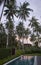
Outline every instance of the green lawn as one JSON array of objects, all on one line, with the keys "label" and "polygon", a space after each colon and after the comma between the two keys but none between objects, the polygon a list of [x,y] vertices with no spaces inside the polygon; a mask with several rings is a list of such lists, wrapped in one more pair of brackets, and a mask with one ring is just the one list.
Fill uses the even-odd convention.
[{"label": "green lawn", "polygon": [[41,54],[37,53],[32,54],[34,53],[30,54],[26,54],[24,55],[31,56],[41,56]]}]

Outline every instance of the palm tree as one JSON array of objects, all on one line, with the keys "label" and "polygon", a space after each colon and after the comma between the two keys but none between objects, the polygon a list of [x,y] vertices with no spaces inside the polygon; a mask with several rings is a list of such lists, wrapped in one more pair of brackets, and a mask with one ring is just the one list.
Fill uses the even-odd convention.
[{"label": "palm tree", "polygon": [[[36,36],[37,36],[37,42],[36,43],[38,47],[38,44],[39,44],[40,33],[41,34],[41,28],[40,25],[35,25],[34,31],[36,33]],[[37,44],[38,43],[38,44]]]},{"label": "palm tree", "polygon": [[24,33],[26,38],[26,40],[31,32],[29,28],[28,27],[25,31],[25,33]]},{"label": "palm tree", "polygon": [[35,41],[36,39],[35,33],[34,35],[32,32],[30,41]]},{"label": "palm tree", "polygon": [[31,20],[29,20],[30,22],[29,27],[30,25],[33,31],[33,36],[35,32],[36,36],[37,38],[38,36],[38,43],[39,41],[39,35],[41,31],[39,30],[41,29],[39,24],[40,23],[36,21],[39,20],[34,17],[33,16]]},{"label": "palm tree", "polygon": [[[16,0],[0,0],[0,5],[3,4],[2,10],[1,14],[0,19],[1,20],[4,9],[4,7],[10,8],[10,6],[12,6],[15,8],[15,5]],[[4,11],[7,12],[5,14],[9,13],[8,12],[8,9]],[[9,9],[9,11],[10,11],[10,10]],[[11,10],[11,12],[12,12],[12,11]],[[13,5],[14,5],[14,6],[13,6]]]},{"label": "palm tree", "polygon": [[[8,20],[6,24],[6,27],[8,31],[7,40],[7,47],[8,45],[8,39],[11,39],[12,38],[13,30],[14,32],[13,28],[14,30],[14,25],[12,20],[14,20],[13,16],[14,16],[16,12],[15,9],[16,9],[15,0],[11,0],[7,3],[6,3],[5,7],[8,8],[4,11],[4,15],[6,15],[7,20]],[[8,4],[9,2],[9,6]],[[11,42],[12,44],[12,41]]]},{"label": "palm tree", "polygon": [[5,15],[7,15],[7,19],[9,14],[11,18],[12,17],[14,16],[12,15],[13,13],[16,17],[18,12],[19,19],[20,18],[24,20],[26,20],[26,17],[29,17],[30,11],[34,11],[32,9],[28,8],[29,4],[28,2],[24,2],[21,6],[20,4],[20,7],[18,6],[19,9],[15,8],[17,7],[16,4],[16,0],[1,0],[3,1],[0,0],[1,1],[0,4],[1,6],[2,2],[4,2],[3,5],[4,3],[2,10],[1,16],[0,19],[0,21],[4,10],[4,7],[8,8],[5,10]]},{"label": "palm tree", "polygon": [[33,16],[31,19],[30,21],[29,19],[30,24],[29,22],[29,26],[34,27],[36,23],[37,24],[38,24],[37,20],[39,19],[37,19]]},{"label": "palm tree", "polygon": [[[12,21],[8,21],[6,24],[6,28],[8,32],[6,33],[8,33],[7,36],[7,45],[6,46],[8,47],[9,42],[10,44],[9,39],[11,40],[11,38],[13,35],[13,27],[14,29],[13,22]],[[11,42],[12,42],[13,41],[11,41]]]},{"label": "palm tree", "polygon": [[20,2],[20,5],[18,15],[20,19],[21,17],[21,19],[26,21],[26,17],[29,17],[30,11],[34,11],[32,9],[28,8],[29,4],[28,2],[24,2],[22,5]]},{"label": "palm tree", "polygon": [[19,22],[19,23],[16,27],[16,31],[20,39],[21,38],[25,35],[24,34],[25,29],[23,23],[23,22]]},{"label": "palm tree", "polygon": [[24,39],[23,41],[24,38],[24,33],[25,29],[23,23],[24,22],[18,22],[20,23],[16,26],[16,30],[18,37],[19,35],[19,42],[21,38],[22,40],[22,46],[23,44]]},{"label": "palm tree", "polygon": [[9,20],[13,19],[13,16],[16,15],[16,9],[15,0],[10,0],[9,5],[7,4],[4,6],[8,9],[4,10],[4,15],[6,15],[6,18]]},{"label": "palm tree", "polygon": [[[8,43],[10,39],[11,43],[13,42],[11,40],[14,33],[14,22],[13,24],[14,18],[14,14],[16,17],[16,2],[15,4],[16,0],[11,0],[7,3],[6,3],[5,7],[8,9],[4,10],[4,15],[6,15],[7,23],[6,22],[6,27],[8,31],[7,40],[7,45],[8,47]],[[15,38],[15,34],[14,37],[12,38]],[[9,6],[8,4],[9,2]]]},{"label": "palm tree", "polygon": [[6,29],[8,29],[8,34],[12,34],[14,26],[13,27],[13,22],[11,21],[8,22],[8,20],[6,24]]},{"label": "palm tree", "polygon": [[5,7],[6,0],[0,0],[0,6],[3,4],[2,10],[0,18],[0,22],[1,20],[4,9],[4,5]]}]

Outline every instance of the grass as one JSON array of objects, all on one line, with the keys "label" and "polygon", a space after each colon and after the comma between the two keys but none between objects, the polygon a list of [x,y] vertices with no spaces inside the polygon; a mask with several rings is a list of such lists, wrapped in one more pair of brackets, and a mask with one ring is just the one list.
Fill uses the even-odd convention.
[{"label": "grass", "polygon": [[21,55],[11,55],[13,56],[9,56],[6,58],[0,59],[0,65],[2,65],[7,62]]},{"label": "grass", "polygon": [[34,53],[30,54],[25,54],[23,55],[32,56],[41,56],[41,54],[37,53],[32,54]]}]

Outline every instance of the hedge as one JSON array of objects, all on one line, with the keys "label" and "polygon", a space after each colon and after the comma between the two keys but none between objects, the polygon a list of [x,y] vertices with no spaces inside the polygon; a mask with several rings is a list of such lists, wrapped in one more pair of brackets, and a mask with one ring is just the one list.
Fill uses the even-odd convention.
[{"label": "hedge", "polygon": [[25,54],[28,54],[37,53],[41,53],[41,48],[33,47],[28,47],[24,50]]},{"label": "hedge", "polygon": [[11,55],[11,49],[3,48],[1,48],[0,51],[0,59],[2,59],[6,57]]},{"label": "hedge", "polygon": [[21,50],[16,50],[18,49],[14,50],[14,48],[0,48],[0,59],[2,59],[12,55],[14,55],[18,56],[23,54],[25,53]]}]

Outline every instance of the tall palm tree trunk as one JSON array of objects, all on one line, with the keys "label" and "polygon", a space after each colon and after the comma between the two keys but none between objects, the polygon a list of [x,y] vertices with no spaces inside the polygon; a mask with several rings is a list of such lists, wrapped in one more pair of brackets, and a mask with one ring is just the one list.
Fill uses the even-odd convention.
[{"label": "tall palm tree trunk", "polygon": [[7,38],[6,49],[8,46],[8,38],[9,36],[7,34]]},{"label": "tall palm tree trunk", "polygon": [[24,52],[24,38],[22,38],[22,42],[23,50]]},{"label": "tall palm tree trunk", "polygon": [[38,47],[39,45],[39,36],[37,31],[38,39]]},{"label": "tall palm tree trunk", "polygon": [[[22,34],[23,39],[22,40],[23,48],[23,52],[24,50],[24,34]],[[23,24],[23,19],[22,22]],[[24,33],[24,30],[23,31]]]},{"label": "tall palm tree trunk", "polygon": [[0,22],[1,20],[4,9],[4,7],[6,0],[3,0],[5,1],[1,4],[3,4],[2,13],[1,11]]}]

